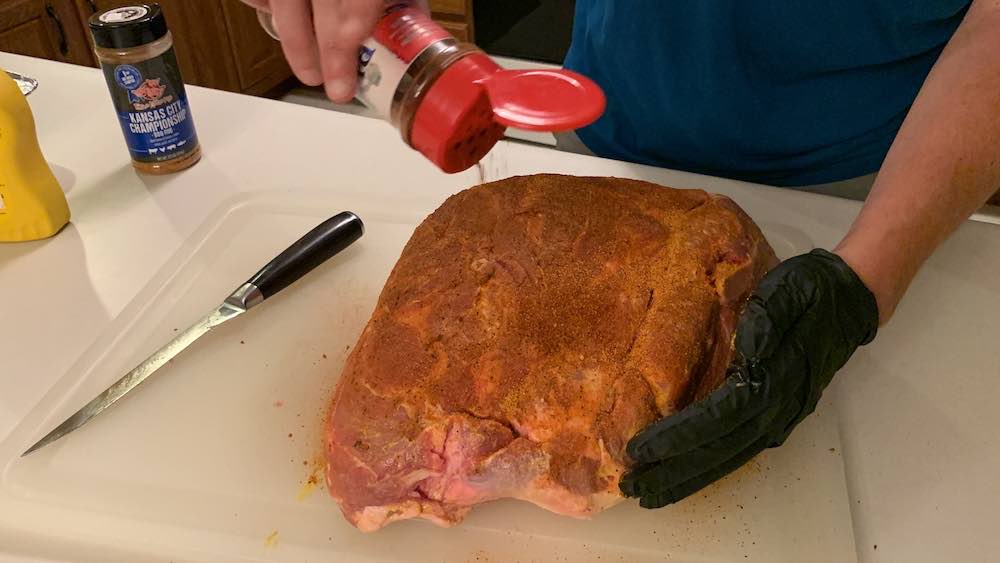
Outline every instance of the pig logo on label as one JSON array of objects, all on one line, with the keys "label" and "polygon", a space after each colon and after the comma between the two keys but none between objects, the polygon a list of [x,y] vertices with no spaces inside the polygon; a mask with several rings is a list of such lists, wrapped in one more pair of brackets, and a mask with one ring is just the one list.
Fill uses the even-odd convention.
[{"label": "pig logo on label", "polygon": [[129,90],[129,99],[133,106],[137,110],[144,110],[158,107],[170,103],[175,98],[169,95],[164,97],[167,86],[161,83],[161,79],[157,78],[155,79],[147,79],[140,85],[136,88]]}]

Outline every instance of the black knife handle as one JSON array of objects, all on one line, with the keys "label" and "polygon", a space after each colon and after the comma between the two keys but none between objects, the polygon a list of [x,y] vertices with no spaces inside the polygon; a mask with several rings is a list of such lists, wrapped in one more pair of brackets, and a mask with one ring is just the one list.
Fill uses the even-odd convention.
[{"label": "black knife handle", "polygon": [[364,227],[361,219],[355,213],[344,211],[318,225],[278,255],[247,281],[259,290],[264,299],[271,297],[350,245],[362,236]]}]

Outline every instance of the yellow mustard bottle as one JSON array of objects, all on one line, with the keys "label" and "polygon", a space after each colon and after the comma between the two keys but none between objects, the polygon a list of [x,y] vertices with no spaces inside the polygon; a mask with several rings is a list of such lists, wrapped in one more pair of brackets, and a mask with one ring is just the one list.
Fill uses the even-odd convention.
[{"label": "yellow mustard bottle", "polygon": [[18,84],[8,73],[0,69],[0,242],[10,242],[36,240],[52,236],[69,222],[70,214],[65,195],[43,156],[38,141],[33,116],[24,94]]}]

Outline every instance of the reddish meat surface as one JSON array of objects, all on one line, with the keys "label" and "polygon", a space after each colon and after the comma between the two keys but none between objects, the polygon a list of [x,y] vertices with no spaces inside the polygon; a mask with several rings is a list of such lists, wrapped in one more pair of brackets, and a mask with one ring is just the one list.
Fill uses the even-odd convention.
[{"label": "reddish meat surface", "polygon": [[329,490],[350,522],[368,532],[396,520],[421,517],[446,526],[459,522],[474,504],[505,497],[523,499],[563,515],[585,517],[621,501],[617,481],[630,464],[624,449],[629,438],[653,420],[673,412],[716,387],[724,375],[737,316],[751,288],[777,259],[757,227],[731,200],[696,190],[677,190],[633,180],[542,175],[513,178],[476,187],[452,196],[416,229],[384,287],[375,310],[345,366],[328,416],[326,440]]}]

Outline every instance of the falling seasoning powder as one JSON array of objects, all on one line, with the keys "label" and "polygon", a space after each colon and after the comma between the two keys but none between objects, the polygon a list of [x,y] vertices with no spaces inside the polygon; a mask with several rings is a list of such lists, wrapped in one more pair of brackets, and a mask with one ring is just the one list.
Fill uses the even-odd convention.
[{"label": "falling seasoning powder", "polygon": [[89,23],[95,47],[134,166],[138,171],[153,174],[167,174],[190,167],[200,159],[201,153],[183,83],[173,49],[173,40],[160,6],[156,4],[139,4],[115,8],[92,16]]}]

